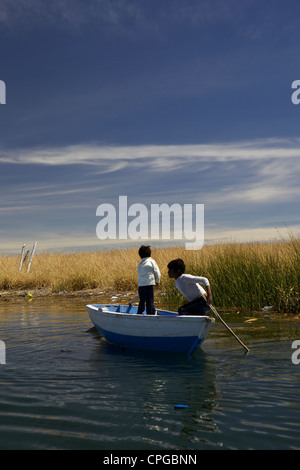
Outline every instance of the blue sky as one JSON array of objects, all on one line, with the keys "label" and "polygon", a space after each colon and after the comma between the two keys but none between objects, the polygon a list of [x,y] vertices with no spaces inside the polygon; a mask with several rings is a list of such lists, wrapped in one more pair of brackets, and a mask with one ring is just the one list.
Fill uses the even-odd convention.
[{"label": "blue sky", "polygon": [[2,254],[18,253],[23,242],[29,245],[38,239],[38,250],[100,249],[129,246],[123,241],[100,241],[96,235],[96,208],[103,203],[111,203],[117,208],[119,195],[127,195],[129,204],[141,203],[149,207],[153,203],[205,204],[205,242],[271,240],[285,235],[289,229],[297,237],[300,231],[299,201],[300,157],[300,106],[291,103],[292,81],[299,80],[300,6],[297,0],[164,0],[160,2],[153,0],[2,0],[0,4],[0,79],[6,83],[6,104],[0,106],[0,247]]}]

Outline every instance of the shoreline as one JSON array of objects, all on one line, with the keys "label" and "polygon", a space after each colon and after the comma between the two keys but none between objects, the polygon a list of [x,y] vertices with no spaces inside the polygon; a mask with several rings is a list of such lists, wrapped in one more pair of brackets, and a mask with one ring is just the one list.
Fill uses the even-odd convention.
[{"label": "shoreline", "polygon": [[80,297],[90,297],[92,296],[106,298],[115,296],[121,298],[125,297],[129,299],[132,299],[138,294],[133,291],[128,291],[115,293],[111,290],[105,290],[98,288],[69,291],[64,290],[59,292],[54,292],[49,288],[40,288],[36,289],[24,289],[12,290],[14,289],[0,291],[0,300],[18,299],[27,298],[34,298],[39,299],[44,298],[67,297],[65,298]]},{"label": "shoreline", "polygon": [[[122,303],[127,304],[128,302],[136,297],[137,293],[131,290],[116,293],[112,290],[104,290],[99,288],[70,291],[52,292],[51,288],[43,288],[45,289],[17,290],[6,290],[0,291],[0,304],[11,301],[30,302],[37,300],[47,299],[59,300],[76,298],[74,299],[85,299],[87,302],[90,297],[93,303]],[[267,321],[278,321],[282,320],[289,321],[300,321],[300,314],[280,312],[275,310],[267,311],[262,311],[233,308],[224,308],[217,307],[217,310],[223,315],[237,315],[241,314],[242,317],[251,315]],[[156,298],[164,294],[162,291],[157,291]],[[165,306],[160,306],[161,309],[169,309]],[[159,301],[157,301],[157,305],[159,305]],[[138,305],[136,301],[134,305]]]}]

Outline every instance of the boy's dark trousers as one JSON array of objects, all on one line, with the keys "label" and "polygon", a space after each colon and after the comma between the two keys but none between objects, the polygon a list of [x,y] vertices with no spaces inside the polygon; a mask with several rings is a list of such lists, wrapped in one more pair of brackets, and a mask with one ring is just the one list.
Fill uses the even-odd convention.
[{"label": "boy's dark trousers", "polygon": [[145,302],[146,304],[146,311],[147,315],[154,315],[155,313],[154,300],[154,294],[153,285],[150,285],[146,286],[139,286],[138,290],[139,294],[140,300],[138,308],[138,314],[142,314],[145,308]]},{"label": "boy's dark trousers", "polygon": [[210,308],[202,297],[200,297],[180,307],[178,310],[179,315],[207,315],[207,314],[210,310]]}]

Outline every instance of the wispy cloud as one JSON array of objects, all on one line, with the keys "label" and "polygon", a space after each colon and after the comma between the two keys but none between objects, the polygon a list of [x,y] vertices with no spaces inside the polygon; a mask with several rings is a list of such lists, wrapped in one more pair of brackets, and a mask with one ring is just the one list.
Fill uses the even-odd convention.
[{"label": "wispy cloud", "polygon": [[277,202],[284,203],[291,201],[296,201],[300,199],[300,187],[295,187],[291,188],[290,186],[280,187],[258,183],[260,184],[253,184],[249,187],[243,188],[238,184],[229,188],[220,189],[217,194],[212,194],[208,196],[209,205],[218,205],[219,207],[228,203],[241,206],[244,203],[251,203],[252,205],[264,203],[273,203]]},{"label": "wispy cloud", "polygon": [[[249,160],[254,161],[260,161],[271,159],[300,158],[300,139],[262,139],[260,140],[233,142],[218,144],[178,145],[144,145],[128,146],[86,145],[76,145],[54,148],[26,149],[17,149],[0,152],[0,162],[20,164],[59,165],[72,165],[76,164],[93,165],[103,164],[103,160],[111,162],[111,168],[113,172],[122,167],[120,161],[146,160],[155,158],[164,159],[185,158],[181,165],[185,165],[187,159],[206,162],[224,162]],[[112,171],[108,167],[106,171]]]},{"label": "wispy cloud", "polygon": [[43,0],[14,0],[14,3],[9,0],[2,0],[0,7],[0,24],[8,26],[13,26],[20,25],[29,28],[43,24],[57,28],[59,28],[63,25],[68,25],[77,28],[85,25],[87,22],[96,21],[106,24],[110,27],[116,27],[119,29],[124,21],[133,21],[138,24],[142,16],[142,9],[140,3],[134,0],[115,0],[112,2],[109,0],[52,0],[50,3]]},{"label": "wispy cloud", "polygon": [[[31,184],[26,183],[10,185],[12,191],[5,196],[5,207],[21,207],[26,203],[27,207],[35,207],[36,198],[45,205],[65,205],[69,207],[84,204],[89,205],[91,200],[115,198],[117,194],[126,194],[130,197],[141,197],[144,203],[153,202],[153,198],[165,202],[170,202],[176,198],[185,202],[199,200],[212,208],[231,203],[235,206],[247,203],[252,205],[285,203],[299,201],[300,149],[300,140],[265,139],[251,141],[201,145],[156,145],[124,146],[83,145],[52,148],[14,150],[0,153],[0,164],[29,165],[42,168],[51,167],[51,171],[63,171],[61,179],[47,180],[43,186],[35,182]],[[68,168],[74,164],[78,179],[71,176]],[[49,174],[43,170],[44,178]],[[81,166],[83,170],[76,171]]]},{"label": "wispy cloud", "polygon": [[[95,234],[81,233],[72,233],[72,234],[57,230],[58,231],[39,231],[38,238],[37,253],[52,251],[61,251],[115,249],[137,248],[141,245],[141,240],[122,240],[122,244],[118,239],[114,240],[100,241]],[[300,236],[300,224],[289,227],[255,227],[250,230],[249,229],[226,227],[218,225],[214,227],[207,226],[205,229],[205,244],[228,242],[239,243],[263,241],[267,242],[274,241],[288,240],[291,232],[296,236]],[[16,233],[12,231],[9,237],[0,231],[1,241],[1,249],[8,253],[15,254],[19,254],[23,241],[29,246],[35,239],[34,234],[29,232]],[[184,246],[184,242],[172,241],[166,241],[162,242],[157,240],[151,242],[152,247],[157,247],[178,244]]]},{"label": "wispy cloud", "polygon": [[[223,144],[111,146],[97,144],[35,149],[18,149],[0,152],[0,167],[7,168],[14,176],[13,166],[22,173],[27,166],[26,181],[12,178],[7,186],[5,176],[1,177],[2,194],[0,214],[2,227],[10,227],[11,241],[7,240],[7,246],[13,246],[19,238],[17,226],[22,226],[22,236],[39,233],[40,247],[55,249],[80,246],[91,249],[98,246],[95,229],[97,224],[96,207],[105,201],[116,205],[119,195],[128,195],[128,205],[138,202],[148,205],[152,203],[203,203],[205,207],[205,240],[210,241],[229,241],[266,240],[276,236],[275,226],[287,226],[297,236],[299,225],[299,212],[296,206],[300,196],[299,182],[300,168],[300,139],[264,139],[249,141],[228,142]],[[2,241],[9,238],[4,230]]]},{"label": "wispy cloud", "polygon": [[[237,0],[203,0],[188,0],[164,0],[164,2],[142,2],[138,0],[54,0],[46,2],[42,0],[1,0],[0,9],[0,25],[13,27],[20,26],[27,28],[41,25],[54,27],[55,29],[67,26],[77,29],[85,26],[86,24],[96,22],[108,31],[129,35],[137,31],[143,34],[154,34],[162,38],[166,32],[175,32],[185,29],[205,28],[225,24],[233,28],[242,36],[256,40],[267,34],[271,34],[276,26],[276,17],[272,16],[272,11],[268,6],[264,7],[258,0],[245,0],[241,2]],[[286,16],[286,28],[293,23],[293,17]]]}]

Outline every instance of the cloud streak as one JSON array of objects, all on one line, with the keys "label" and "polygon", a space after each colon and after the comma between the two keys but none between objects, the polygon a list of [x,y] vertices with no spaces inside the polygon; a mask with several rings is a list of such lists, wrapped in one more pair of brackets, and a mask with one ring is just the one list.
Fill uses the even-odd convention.
[{"label": "cloud streak", "polygon": [[[2,152],[0,156],[0,165],[8,164],[39,167],[44,177],[51,178],[45,169],[50,166],[54,176],[58,170],[64,178],[48,180],[42,185],[35,182],[31,184],[15,184],[5,199],[6,203],[5,207],[21,207],[26,200],[28,207],[36,208],[36,197],[46,205],[57,204],[77,205],[88,204],[90,200],[115,198],[117,194],[125,194],[136,199],[138,194],[147,203],[155,198],[160,201],[170,202],[175,198],[187,202],[201,199],[212,208],[226,204],[240,205],[244,203],[255,205],[262,204],[280,204],[299,200],[300,192],[298,181],[300,173],[300,139],[266,139],[218,144],[186,145],[151,145],[129,146],[77,145],[56,148],[24,149]],[[80,178],[74,181],[69,169],[72,165],[80,174]]]},{"label": "cloud streak", "polygon": [[115,26],[122,30],[122,23],[129,21],[141,30],[158,32],[161,26],[171,26],[178,28],[187,24],[193,27],[200,25],[226,23],[243,19],[244,13],[237,0],[227,0],[225,6],[223,0],[204,0],[200,2],[191,0],[188,5],[185,0],[166,0],[157,7],[151,8],[137,0],[84,0],[54,0],[47,2],[40,0],[2,0],[0,8],[0,22],[4,24],[23,24],[29,26],[37,21],[42,21],[53,25],[59,20],[64,23],[68,23],[74,27],[81,26],[92,20],[101,21],[107,24],[111,27]]},{"label": "cloud streak", "polygon": [[90,144],[86,145],[76,145],[53,148],[27,149],[16,149],[8,151],[2,151],[0,155],[0,163],[55,165],[97,165],[106,161],[111,162],[111,172],[122,168],[120,161],[127,161],[155,159],[167,159],[180,158],[206,162],[255,161],[271,159],[300,158],[300,139],[260,139],[262,140],[247,141],[218,144],[180,145],[146,145],[122,146]]},{"label": "cloud streak", "polygon": [[[0,155],[0,167],[9,164],[9,169],[21,164],[21,174],[24,166],[28,166],[27,176],[31,174],[31,168],[35,168],[35,172],[29,180],[11,183],[1,203],[0,213],[2,222],[8,226],[20,225],[34,231],[34,226],[39,226],[40,238],[47,242],[47,231],[61,233],[61,241],[51,241],[51,246],[80,246],[97,246],[95,231],[97,222],[96,209],[99,204],[105,202],[116,204],[119,195],[127,195],[129,203],[139,202],[148,205],[152,203],[200,203],[205,205],[205,240],[229,240],[233,237],[244,242],[247,237],[266,239],[275,226],[289,226],[295,234],[299,225],[299,212],[296,207],[300,197],[299,178],[300,173],[299,140],[266,139],[261,140],[205,145],[170,145],[116,146],[86,145],[42,149],[10,151]],[[68,244],[64,230],[58,227],[69,226],[70,238]],[[74,232],[81,227],[82,233],[79,240]],[[5,175],[2,182],[5,186]]]}]

